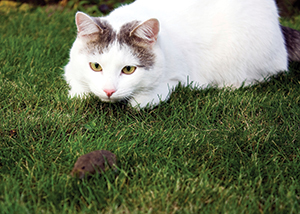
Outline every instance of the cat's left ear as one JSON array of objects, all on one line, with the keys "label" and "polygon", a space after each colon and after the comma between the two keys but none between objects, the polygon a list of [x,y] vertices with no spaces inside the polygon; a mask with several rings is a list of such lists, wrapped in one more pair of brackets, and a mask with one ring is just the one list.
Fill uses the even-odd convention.
[{"label": "cat's left ear", "polygon": [[142,23],[136,27],[131,31],[129,36],[131,37],[135,36],[142,40],[138,42],[140,43],[139,44],[143,46],[149,46],[151,47],[156,43],[159,31],[160,25],[159,27],[159,22],[157,19],[153,18]]},{"label": "cat's left ear", "polygon": [[86,14],[82,12],[77,12],[76,15],[75,19],[77,27],[79,37],[80,36],[89,36],[98,33],[102,34],[103,32],[103,31],[94,21],[91,17]]}]

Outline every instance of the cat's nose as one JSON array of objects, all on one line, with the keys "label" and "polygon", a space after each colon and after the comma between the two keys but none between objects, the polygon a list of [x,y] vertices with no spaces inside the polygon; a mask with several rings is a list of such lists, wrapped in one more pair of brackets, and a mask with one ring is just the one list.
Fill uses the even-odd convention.
[{"label": "cat's nose", "polygon": [[116,90],[112,89],[104,89],[104,91],[108,97],[109,99],[112,95],[112,94],[116,92]]}]

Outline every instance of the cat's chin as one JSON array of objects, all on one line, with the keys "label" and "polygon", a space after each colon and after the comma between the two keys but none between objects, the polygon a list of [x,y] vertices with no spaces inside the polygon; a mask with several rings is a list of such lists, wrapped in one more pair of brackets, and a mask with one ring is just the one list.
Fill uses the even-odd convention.
[{"label": "cat's chin", "polygon": [[107,98],[99,97],[102,102],[111,103],[126,103],[129,102],[125,99],[110,98]]},{"label": "cat's chin", "polygon": [[116,103],[120,101],[117,99],[104,98],[98,97],[100,98],[102,102],[112,103]]}]

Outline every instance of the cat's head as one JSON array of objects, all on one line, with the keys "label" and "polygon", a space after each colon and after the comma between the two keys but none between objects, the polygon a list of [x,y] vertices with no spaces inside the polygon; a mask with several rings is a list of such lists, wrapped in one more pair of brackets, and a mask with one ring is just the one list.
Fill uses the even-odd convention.
[{"label": "cat's head", "polygon": [[159,48],[157,44],[159,29],[159,23],[157,19],[150,19],[142,22],[136,20],[125,23],[117,29],[106,19],[91,17],[79,11],[76,15],[76,22],[78,33],[75,41],[71,50],[70,67],[75,77],[86,87],[88,92],[91,92],[97,96],[103,101],[112,102],[134,98],[135,94],[146,93],[156,86],[162,73],[161,64],[158,59],[160,54]]}]

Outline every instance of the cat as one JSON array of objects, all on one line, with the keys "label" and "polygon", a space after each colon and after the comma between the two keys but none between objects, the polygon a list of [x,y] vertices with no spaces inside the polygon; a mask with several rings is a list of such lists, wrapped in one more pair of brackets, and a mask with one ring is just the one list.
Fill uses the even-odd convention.
[{"label": "cat", "polygon": [[126,100],[135,108],[153,107],[168,99],[174,87],[181,83],[185,85],[190,84],[201,88],[213,85],[220,87],[238,87],[265,80],[269,76],[288,69],[289,60],[300,61],[300,32],[280,25],[278,11],[275,0],[190,0],[186,1],[172,0],[137,0],[130,4],[119,7],[105,17],[93,17],[81,12],[76,12],[77,37],[70,51],[70,59],[65,68],[64,76],[70,87],[69,96],[85,97],[91,92],[105,102],[116,102]]}]

